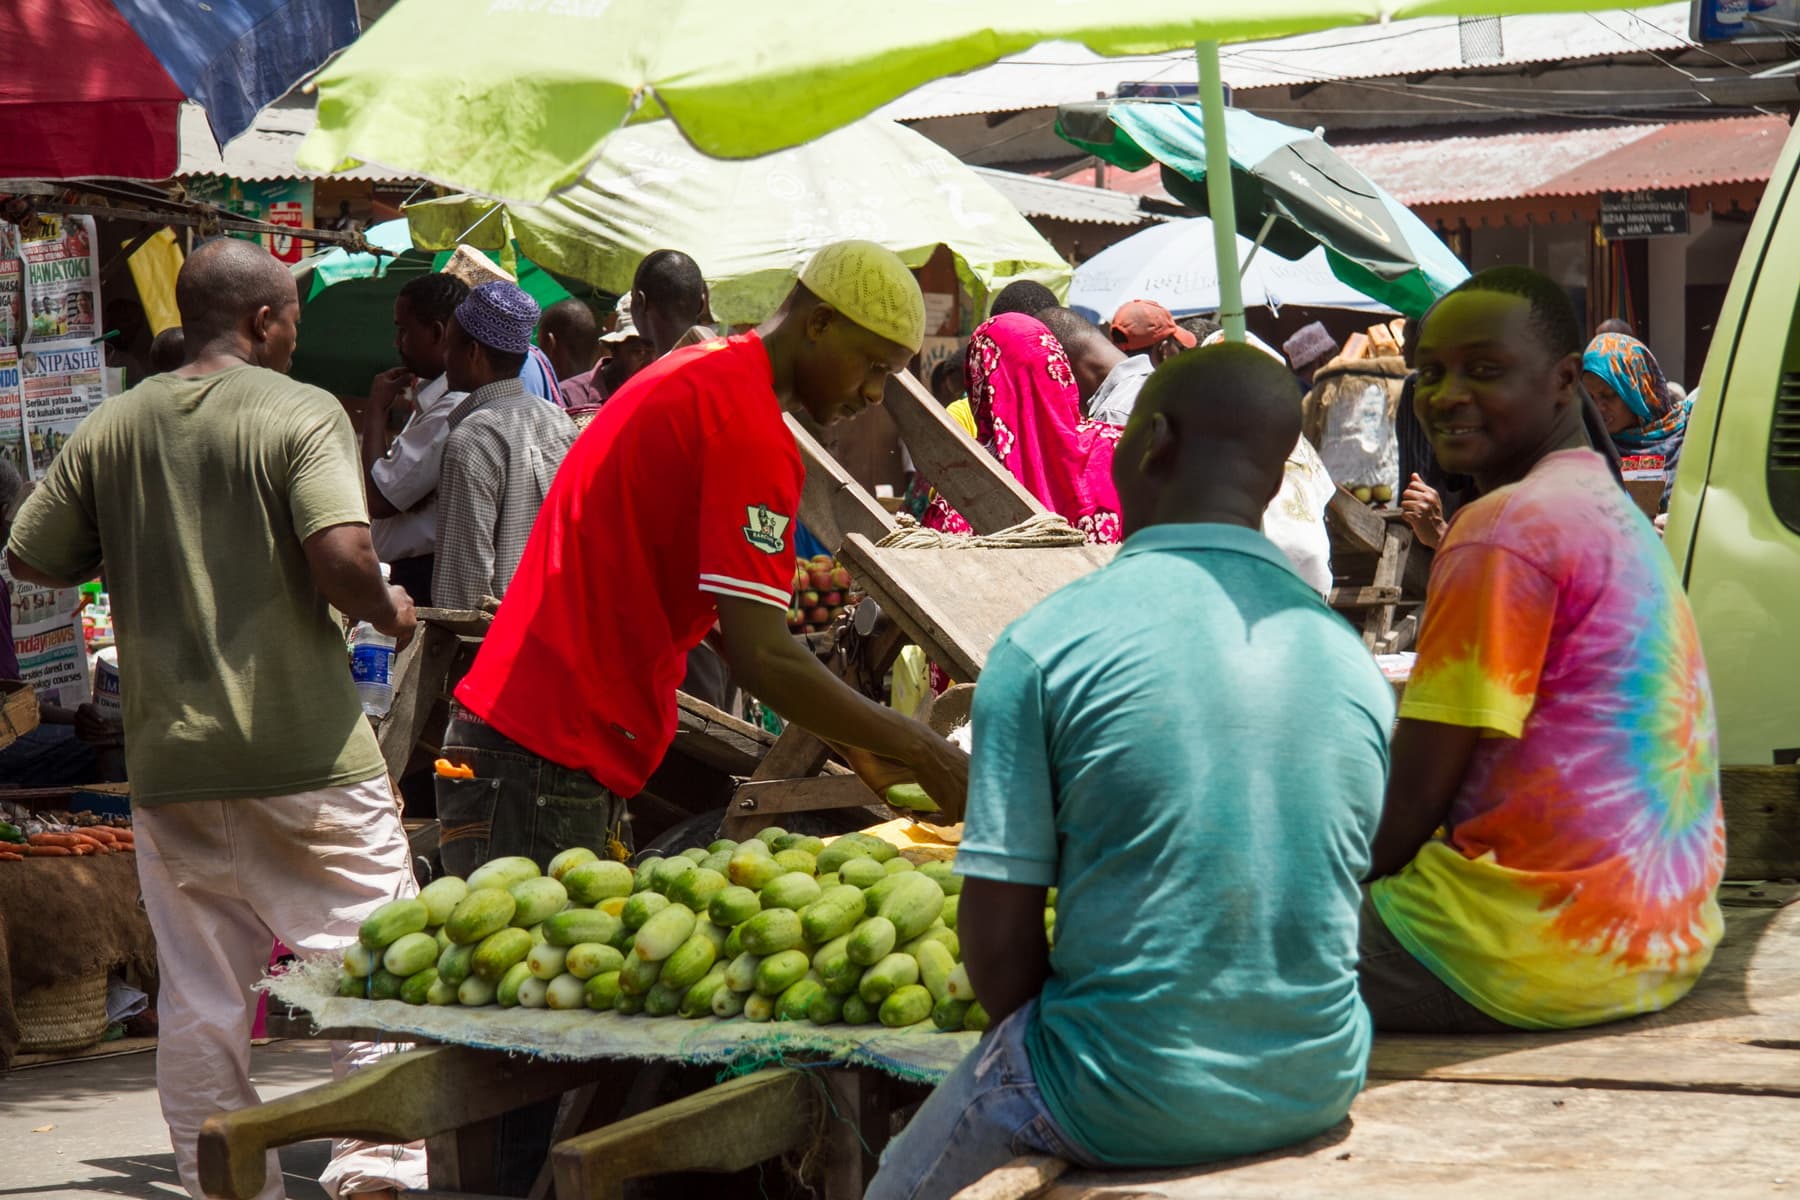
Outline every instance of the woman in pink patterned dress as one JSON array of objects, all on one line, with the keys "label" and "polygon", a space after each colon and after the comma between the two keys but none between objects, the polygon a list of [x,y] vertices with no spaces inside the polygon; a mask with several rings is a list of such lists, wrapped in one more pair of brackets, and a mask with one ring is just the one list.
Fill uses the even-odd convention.
[{"label": "woman in pink patterned dress", "polygon": [[[1111,476],[1113,453],[1122,429],[1115,425],[1082,419],[1073,371],[1061,344],[1044,324],[1024,314],[1010,313],[992,318],[976,329],[968,346],[966,376],[977,429],[976,437],[1045,507],[1063,516],[1093,543],[1117,543],[1122,539],[1118,500]],[[968,523],[938,496],[927,513],[925,525],[949,532],[971,533]]]}]

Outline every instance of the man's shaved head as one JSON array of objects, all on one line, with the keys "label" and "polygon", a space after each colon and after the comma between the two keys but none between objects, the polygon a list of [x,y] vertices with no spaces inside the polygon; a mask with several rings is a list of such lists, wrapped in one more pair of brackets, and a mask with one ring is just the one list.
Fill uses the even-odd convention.
[{"label": "man's shaved head", "polygon": [[1286,463],[1301,433],[1301,403],[1293,377],[1282,364],[1254,347],[1228,342],[1181,354],[1159,366],[1145,385],[1115,455],[1114,476],[1121,499],[1126,533],[1162,523],[1224,522],[1260,529],[1261,514],[1280,488]]},{"label": "man's shaved head", "polygon": [[538,341],[562,380],[590,371],[598,360],[600,351],[598,322],[589,306],[580,299],[569,297],[552,305],[543,312],[538,328]]},{"label": "man's shaved head", "polygon": [[257,243],[222,236],[202,244],[187,258],[178,275],[175,292],[191,363],[213,345],[231,340],[246,360],[284,372],[292,352],[299,305],[296,284],[286,268]]},{"label": "man's shaved head", "polygon": [[1036,312],[1036,318],[1050,329],[1064,348],[1075,374],[1079,394],[1085,408],[1109,374],[1127,355],[1111,341],[1110,334],[1073,310],[1062,306],[1053,306]]}]

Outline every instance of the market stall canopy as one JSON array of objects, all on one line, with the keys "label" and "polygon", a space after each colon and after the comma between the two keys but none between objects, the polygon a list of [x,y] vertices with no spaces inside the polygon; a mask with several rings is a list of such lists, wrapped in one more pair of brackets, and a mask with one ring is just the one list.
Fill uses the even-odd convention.
[{"label": "market stall canopy", "polygon": [[[1153,226],[1112,245],[1081,264],[1075,272],[1068,299],[1069,306],[1103,324],[1109,321],[1120,306],[1134,299],[1156,300],[1178,316],[1218,311],[1219,287],[1211,220],[1198,217]],[[1378,313],[1394,312],[1393,307],[1355,290],[1335,275],[1323,249],[1316,247],[1295,261],[1262,252],[1242,275],[1243,303],[1277,310],[1287,305]],[[1240,263],[1249,252],[1253,242],[1241,236],[1237,240]]]},{"label": "market stall canopy", "polygon": [[417,245],[444,249],[463,241],[484,249],[499,245],[509,226],[524,253],[542,265],[618,294],[629,290],[639,260],[658,248],[680,249],[698,261],[709,284],[715,318],[727,325],[759,322],[776,309],[812,252],[827,243],[854,238],[876,241],[918,268],[943,244],[954,257],[959,278],[976,300],[1013,279],[1032,278],[1062,292],[1070,273],[1052,246],[982,177],[924,136],[894,123],[870,118],[799,147],[747,161],[726,161],[699,154],[668,121],[628,128],[607,141],[600,157],[574,186],[540,205],[511,205],[461,195],[412,205],[405,210]]},{"label": "market stall canopy", "polygon": [[1107,56],[1138,55],[1424,15],[1481,15],[1622,8],[1605,0],[1270,0],[1252,6],[1215,0],[1142,0],[1124,7],[1113,0],[1002,0],[846,5],[839,0],[787,0],[780,4],[748,4],[740,0],[666,0],[656,3],[498,5],[489,0],[403,0],[319,76],[320,124],[299,155],[302,166],[324,172],[367,161],[489,196],[535,203],[575,181],[614,133],[627,124],[669,116],[700,151],[720,157],[751,157],[803,143],[868,114],[923,83],[983,66],[1043,42],[1068,40]]},{"label": "market stall canopy", "polygon": [[[1254,233],[1262,248],[1290,260],[1303,259],[1322,246],[1332,272],[1357,291],[1413,318],[1469,276],[1467,268],[1421,220],[1313,134],[1239,109],[1225,109],[1224,113],[1234,206],[1241,229]],[[1061,106],[1057,131],[1066,140],[1116,166],[1135,171],[1160,163],[1165,186],[1171,194],[1202,213],[1209,211],[1206,178],[1206,142],[1200,106],[1186,103],[1119,100]],[[1249,270],[1265,261],[1260,253]]]},{"label": "market stall canopy", "polygon": [[218,0],[173,6],[164,0],[8,0],[0,6],[0,173],[0,179],[109,177],[163,179],[178,172],[180,107],[189,98],[205,108],[213,137],[221,145],[249,128],[258,110],[281,96],[359,34],[356,0]]},{"label": "market stall canopy", "polygon": [[[365,234],[368,243],[389,252],[381,255],[331,249],[307,258],[293,268],[303,300],[302,319],[291,371],[293,377],[340,395],[365,395],[375,373],[400,364],[394,346],[393,304],[402,287],[412,278],[441,269],[452,255],[413,248],[406,221],[396,220],[373,225]],[[570,296],[571,291],[547,271],[525,258],[501,264],[516,275],[519,285],[544,308]]]}]

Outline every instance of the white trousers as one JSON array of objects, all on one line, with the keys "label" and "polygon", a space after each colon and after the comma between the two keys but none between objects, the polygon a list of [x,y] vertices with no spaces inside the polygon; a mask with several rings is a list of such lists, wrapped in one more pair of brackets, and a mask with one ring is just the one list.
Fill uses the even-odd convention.
[{"label": "white trousers", "polygon": [[[181,1182],[192,1197],[202,1198],[197,1169],[197,1133],[207,1117],[260,1102],[249,1076],[250,1036],[257,999],[251,987],[260,977],[276,938],[301,956],[334,955],[355,940],[361,921],[381,903],[416,891],[408,845],[387,780],[383,777],[353,785],[281,797],[176,803],[134,811],[140,887],[157,944],[160,981],[157,1083]],[[422,1189],[427,1185],[423,1143],[389,1147],[339,1139],[320,1183],[334,1198],[383,1188]],[[399,1047],[337,1041],[331,1048],[337,1078]],[[284,1194],[277,1156],[268,1155],[268,1183],[258,1200],[279,1200]]]}]

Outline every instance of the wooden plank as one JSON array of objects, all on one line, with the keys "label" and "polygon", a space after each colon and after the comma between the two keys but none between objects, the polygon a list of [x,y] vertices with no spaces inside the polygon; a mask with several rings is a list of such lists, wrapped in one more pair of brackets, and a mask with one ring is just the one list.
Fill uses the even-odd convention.
[{"label": "wooden plank", "polygon": [[1363,608],[1379,606],[1390,606],[1399,601],[1402,595],[1401,590],[1393,586],[1374,586],[1370,587],[1338,587],[1333,589],[1327,601],[1334,608]]},{"label": "wooden plank", "polygon": [[1448,1196],[1514,1197],[1577,1196],[1585,1200],[1642,1200],[1646,1197],[1771,1194],[1794,1178],[1800,1156],[1800,1104],[1776,1097],[1411,1082],[1376,1086],[1359,1097],[1349,1121],[1308,1142],[1269,1154],[1178,1171],[1114,1172],[1070,1171],[1042,1194],[1046,1200],[1112,1200],[1153,1195],[1171,1200],[1226,1196],[1242,1198],[1331,1196],[1348,1200],[1443,1200]]},{"label": "wooden plank", "polygon": [[1385,1080],[1431,1080],[1494,1084],[1544,1085],[1800,1097],[1800,1053],[1709,1038],[1703,1045],[1690,1039],[1612,1034],[1581,1030],[1570,1034],[1526,1034],[1479,1037],[1379,1035],[1370,1058],[1369,1078]]},{"label": "wooden plank", "polygon": [[1327,505],[1325,516],[1328,532],[1334,541],[1342,539],[1355,551],[1379,556],[1385,544],[1386,523],[1367,506],[1342,486],[1338,485]]},{"label": "wooden plank", "polygon": [[1722,769],[1722,798],[1727,834],[1726,877],[1736,879],[1771,879],[1800,878],[1800,766],[1735,766]]},{"label": "wooden plank", "polygon": [[210,1117],[202,1126],[198,1140],[200,1180],[207,1195],[247,1200],[259,1194],[264,1186],[267,1150],[323,1137],[353,1138],[381,1143],[414,1141],[439,1135],[579,1085],[600,1070],[593,1062],[554,1062],[463,1047],[442,1046],[399,1053],[333,1081],[262,1104]]},{"label": "wooden plank", "polygon": [[733,795],[732,816],[769,816],[783,813],[876,806],[884,803],[860,778],[852,774],[744,782]]},{"label": "wooden plank", "polygon": [[839,554],[888,616],[958,681],[973,682],[979,675],[988,653],[1004,628],[1053,591],[1109,562],[1117,547],[1092,545],[1036,549],[879,549],[868,539],[852,534]]},{"label": "wooden plank", "polygon": [[1015,1159],[955,1193],[952,1200],[1029,1200],[1069,1170],[1071,1165],[1063,1160],[1045,1156],[1023,1156]]},{"label": "wooden plank", "polygon": [[860,533],[878,540],[894,528],[893,520],[792,414],[785,417],[788,429],[794,437],[806,469],[799,516],[803,524],[826,546],[836,548],[851,533]]},{"label": "wooden plank", "polygon": [[420,622],[427,622],[446,629],[460,637],[478,639],[484,637],[493,620],[492,614],[481,610],[448,609],[428,607],[416,610]]},{"label": "wooden plank", "polygon": [[981,448],[909,371],[890,377],[883,405],[894,418],[917,469],[968,522],[977,534],[995,533],[1048,511],[1000,462]]},{"label": "wooden plank", "polygon": [[774,1068],[741,1077],[558,1144],[551,1151],[558,1200],[623,1200],[631,1180],[680,1171],[736,1171],[805,1146],[813,1137],[820,1114],[819,1091],[805,1072]]},{"label": "wooden plank", "polygon": [[677,692],[678,730],[670,752],[680,754],[729,775],[748,775],[756,770],[775,743],[775,737],[767,731],[751,725],[691,696]]}]

